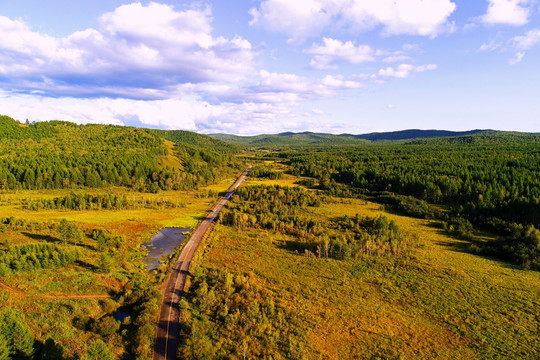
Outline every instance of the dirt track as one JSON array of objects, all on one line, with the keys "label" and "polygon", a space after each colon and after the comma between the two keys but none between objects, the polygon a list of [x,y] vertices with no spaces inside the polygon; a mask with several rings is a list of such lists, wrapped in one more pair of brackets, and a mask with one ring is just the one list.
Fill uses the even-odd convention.
[{"label": "dirt track", "polygon": [[242,183],[252,166],[249,166],[247,170],[242,174],[228,191],[224,197],[218,202],[214,208],[199,225],[193,233],[181,253],[171,272],[164,288],[163,301],[161,307],[155,342],[153,360],[171,360],[176,359],[176,353],[178,341],[179,301],[184,288],[185,282],[193,256],[202,239],[225,204],[230,198],[235,189]]}]

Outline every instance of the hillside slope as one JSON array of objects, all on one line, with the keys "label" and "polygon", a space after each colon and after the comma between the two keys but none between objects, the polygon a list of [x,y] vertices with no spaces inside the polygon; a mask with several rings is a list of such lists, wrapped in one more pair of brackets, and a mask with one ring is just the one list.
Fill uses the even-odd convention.
[{"label": "hillside slope", "polygon": [[[174,131],[170,132],[111,125],[92,124],[80,125],[63,121],[38,122],[24,126],[8,116],[0,116],[0,189],[52,189],[82,187],[126,186],[142,191],[156,192],[160,189],[183,189],[196,187],[200,184],[208,184],[236,169],[238,165],[231,155],[238,151],[237,147],[204,135],[186,132]],[[169,139],[177,144],[167,146],[165,139]],[[173,163],[177,166],[166,166]]]}]

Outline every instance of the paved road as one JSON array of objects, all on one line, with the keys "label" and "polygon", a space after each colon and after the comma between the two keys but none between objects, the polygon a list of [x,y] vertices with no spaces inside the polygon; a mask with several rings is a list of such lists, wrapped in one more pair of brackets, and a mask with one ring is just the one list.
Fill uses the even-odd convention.
[{"label": "paved road", "polygon": [[153,357],[154,360],[172,360],[177,358],[176,355],[178,340],[179,324],[179,302],[185,283],[191,261],[196,250],[203,237],[227,201],[229,200],[233,193],[244,180],[252,165],[243,173],[231,187],[223,198],[218,202],[214,208],[199,225],[193,233],[182,251],[169,276],[164,293],[163,301],[161,306]]}]

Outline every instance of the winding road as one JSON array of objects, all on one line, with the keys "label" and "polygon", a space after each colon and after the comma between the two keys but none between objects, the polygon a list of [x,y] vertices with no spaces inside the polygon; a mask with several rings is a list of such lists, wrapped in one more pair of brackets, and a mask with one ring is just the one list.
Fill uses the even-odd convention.
[{"label": "winding road", "polygon": [[251,169],[251,164],[229,189],[225,195],[199,225],[193,233],[182,251],[169,276],[163,295],[163,301],[161,305],[160,313],[155,342],[153,360],[172,360],[177,358],[176,355],[178,340],[179,326],[179,303],[191,262],[196,249],[223,207],[243,181]]}]

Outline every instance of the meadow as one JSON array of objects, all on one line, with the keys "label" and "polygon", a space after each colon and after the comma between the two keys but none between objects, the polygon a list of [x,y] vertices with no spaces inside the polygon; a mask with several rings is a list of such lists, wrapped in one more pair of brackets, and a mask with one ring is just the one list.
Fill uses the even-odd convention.
[{"label": "meadow", "polygon": [[162,297],[159,288],[181,246],[155,271],[147,272],[142,244],[163,227],[195,227],[247,163],[254,164],[250,177],[235,193],[197,255],[184,299],[180,303],[180,359],[323,359],[378,358],[538,359],[540,344],[540,261],[538,135],[488,133],[440,139],[423,139],[380,142],[313,134],[285,134],[234,145],[203,135],[181,131],[164,131],[100,125],[79,125],[57,121],[23,125],[5,116],[0,121],[0,359],[151,359],[157,317]]},{"label": "meadow", "polygon": [[[300,250],[298,237],[271,230],[222,224],[216,226],[195,269],[181,324],[185,341],[179,350],[185,358],[345,359],[349,358],[393,359],[428,358],[459,359],[533,359],[539,355],[540,274],[496,259],[477,255],[469,252],[469,241],[453,237],[444,229],[442,221],[414,218],[385,211],[384,206],[361,199],[326,197],[321,206],[308,209],[312,217],[329,225],[341,216],[387,217],[414,240],[402,255],[364,256],[347,259],[321,258]],[[254,179],[246,182],[246,186],[260,183],[290,185],[298,180],[286,175],[280,180]],[[476,231],[474,240],[493,241],[493,235]],[[202,351],[194,354],[194,343]]]},{"label": "meadow", "polygon": [[[136,281],[146,281],[150,288],[158,288],[161,279],[147,273],[143,258],[146,252],[141,246],[162,227],[195,227],[203,215],[210,210],[216,201],[219,193],[225,191],[230,185],[231,178],[196,190],[174,191],[162,191],[156,194],[139,192],[123,187],[34,190],[3,191],[0,195],[0,219],[4,219],[0,231],[0,248],[17,248],[30,244],[47,244],[63,249],[76,249],[80,254],[76,261],[57,267],[24,269],[3,275],[0,281],[0,308],[16,310],[31,328],[36,340],[36,355],[39,359],[47,339],[52,339],[65,359],[77,358],[84,353],[88,344],[102,338],[116,358],[131,358],[135,356],[132,347],[136,311],[130,299],[134,291],[130,289]],[[111,194],[129,199],[131,205],[125,209],[106,209],[98,208],[78,210],[64,208],[29,210],[27,203],[61,198],[71,194],[89,194],[96,196]],[[63,218],[81,229],[84,235],[80,242],[64,244],[54,229]],[[118,309],[130,308],[131,319],[96,325],[102,319],[111,319]],[[95,231],[102,231],[111,239],[118,238],[116,245],[103,249],[93,235]],[[103,269],[103,255],[110,259],[107,268]],[[114,331],[103,333],[100,327],[105,328],[110,325]],[[150,325],[153,330],[153,320]]]}]

